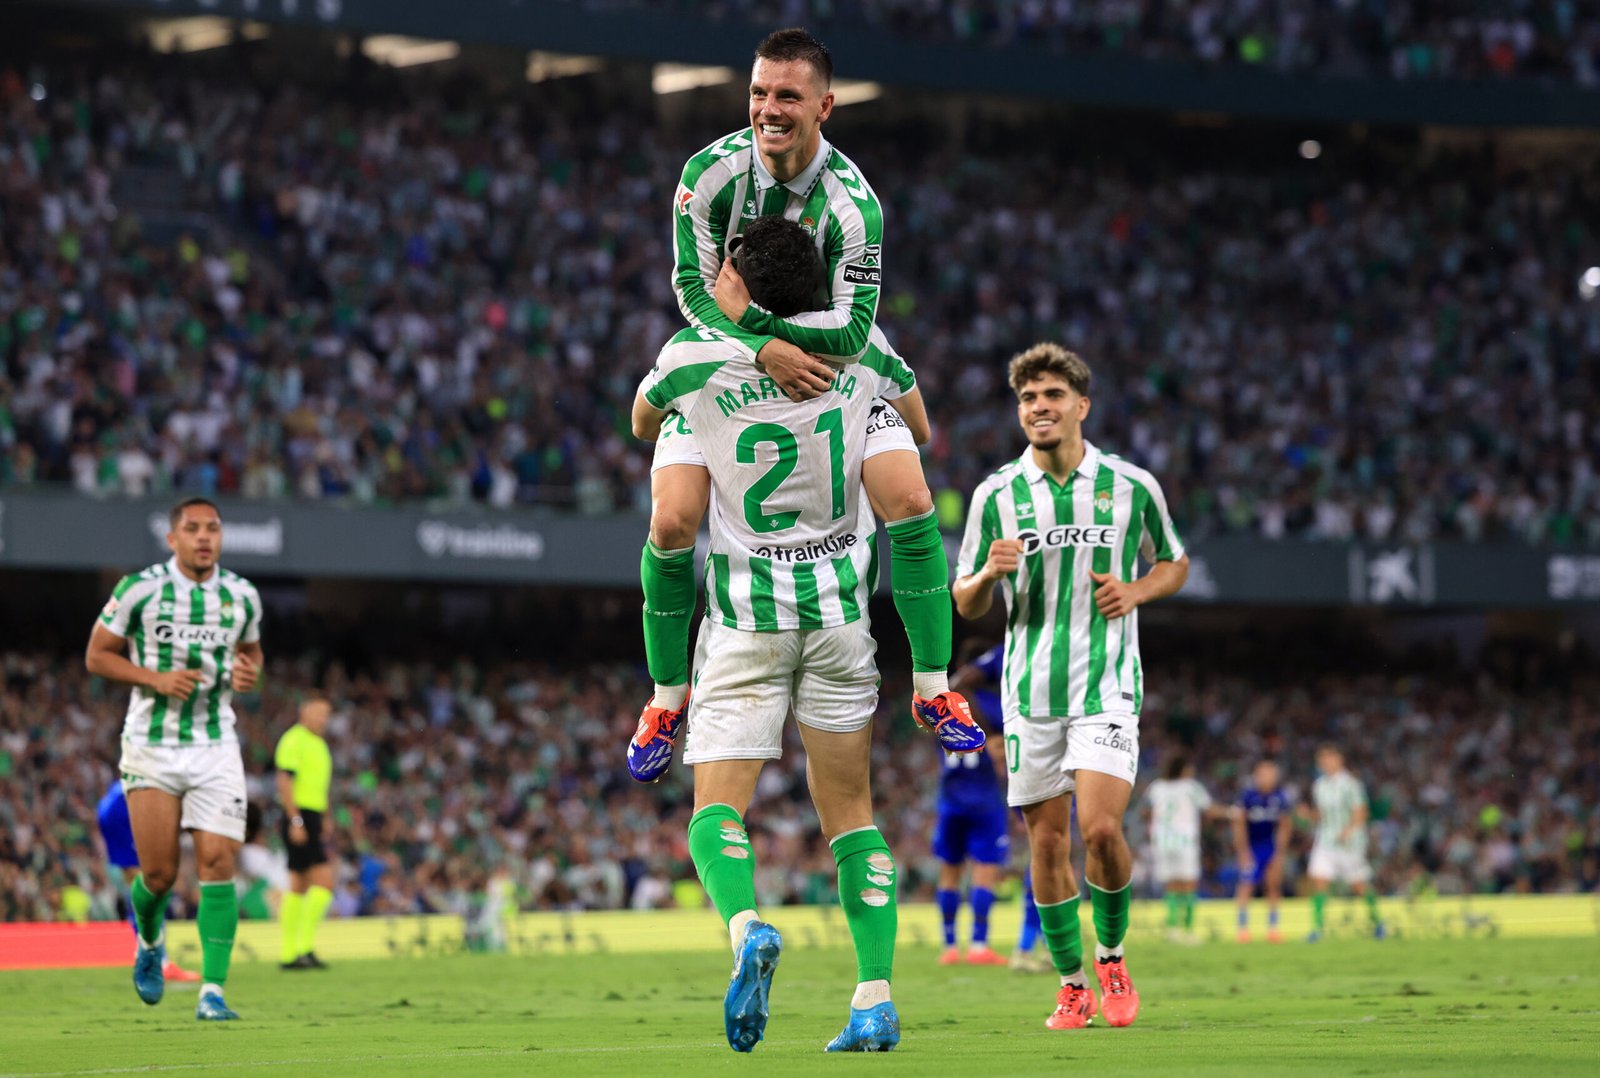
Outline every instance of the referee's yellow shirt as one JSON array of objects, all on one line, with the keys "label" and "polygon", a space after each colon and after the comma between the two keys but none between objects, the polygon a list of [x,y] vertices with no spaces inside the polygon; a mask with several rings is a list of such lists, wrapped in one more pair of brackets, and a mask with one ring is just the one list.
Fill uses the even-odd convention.
[{"label": "referee's yellow shirt", "polygon": [[332,758],[326,740],[297,722],[280,738],[275,751],[274,761],[276,769],[293,774],[293,794],[295,805],[301,809],[319,812],[327,811],[332,771]]}]

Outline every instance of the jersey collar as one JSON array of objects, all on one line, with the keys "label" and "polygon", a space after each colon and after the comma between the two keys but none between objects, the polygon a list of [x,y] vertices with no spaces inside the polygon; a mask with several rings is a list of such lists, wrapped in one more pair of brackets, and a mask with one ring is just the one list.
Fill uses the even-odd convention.
[{"label": "jersey collar", "polygon": [[[1082,459],[1074,471],[1074,476],[1081,475],[1092,484],[1098,470],[1101,453],[1093,443],[1085,439],[1084,444],[1085,451]],[[1023,452],[1021,459],[1025,477],[1030,484],[1043,483],[1048,477],[1048,473],[1036,462],[1031,448]],[[1067,481],[1071,482],[1072,476]]]},{"label": "jersey collar", "polygon": [[[831,145],[826,138],[820,138],[818,152],[807,167],[793,179],[782,185],[789,191],[802,198],[808,198],[818,182],[826,162],[831,152]],[[780,184],[765,166],[759,153],[751,149],[752,172],[758,192],[764,192]]]},{"label": "jersey collar", "polygon": [[208,592],[216,592],[220,584],[221,565],[215,565],[212,572],[206,581],[197,583],[185,575],[179,567],[175,555],[166,562],[168,574],[178,584],[192,588],[199,588]]}]

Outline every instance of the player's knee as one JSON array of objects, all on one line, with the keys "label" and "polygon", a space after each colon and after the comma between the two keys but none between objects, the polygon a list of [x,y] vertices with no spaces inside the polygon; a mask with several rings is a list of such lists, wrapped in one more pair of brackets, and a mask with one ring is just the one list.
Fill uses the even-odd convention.
[{"label": "player's knee", "polygon": [[235,868],[235,858],[232,850],[227,849],[208,850],[202,855],[197,855],[197,869],[202,880],[225,880],[233,877]]},{"label": "player's knee", "polygon": [[1103,857],[1115,852],[1123,840],[1121,824],[1119,820],[1107,817],[1102,817],[1079,822],[1085,847],[1097,856]]},{"label": "player's knee", "polygon": [[157,895],[166,894],[172,890],[176,881],[176,872],[173,866],[147,864],[140,870],[146,889]]},{"label": "player's knee", "polygon": [[926,485],[919,485],[884,504],[889,521],[906,520],[924,515],[932,511],[933,505],[930,491]]},{"label": "player's knee", "polygon": [[667,501],[659,501],[653,506],[650,527],[650,540],[658,548],[664,550],[680,550],[693,546],[699,522],[699,516]]}]

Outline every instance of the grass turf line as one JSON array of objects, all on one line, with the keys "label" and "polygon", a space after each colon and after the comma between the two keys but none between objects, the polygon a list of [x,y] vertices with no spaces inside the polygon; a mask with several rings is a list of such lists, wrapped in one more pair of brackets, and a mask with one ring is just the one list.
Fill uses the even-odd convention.
[{"label": "grass turf line", "polygon": [[[1587,1072],[1600,1019],[1600,954],[1592,940],[1364,940],[1188,949],[1155,942],[1132,945],[1128,960],[1144,1001],[1139,1022],[1131,1028],[1052,1033],[1042,1027],[1054,998],[1055,978],[988,968],[939,968],[932,948],[903,948],[898,958],[895,994],[905,1027],[901,1050],[872,1064],[876,1073],[899,1075],[1053,1075],[1068,1067],[1101,1066],[1120,1074],[1356,1073],[1559,1074]],[[135,999],[127,970],[0,973],[0,1071],[8,1074],[233,1073],[290,1068],[336,1068],[341,1076],[415,1071],[432,1074],[581,1073],[584,1077],[748,1074],[752,1061],[729,1052],[722,1038],[721,1000],[730,958],[696,953],[636,956],[473,956],[344,962],[330,972],[285,973],[263,963],[238,966],[228,997],[245,1021],[214,1027],[195,1023],[192,992],[173,985],[162,1005],[149,1009]],[[758,1054],[762,1075],[815,1075],[815,1067],[859,1065],[819,1058],[823,1044],[844,1024],[854,973],[849,952],[794,948],[786,955],[773,991],[773,1018]]]}]

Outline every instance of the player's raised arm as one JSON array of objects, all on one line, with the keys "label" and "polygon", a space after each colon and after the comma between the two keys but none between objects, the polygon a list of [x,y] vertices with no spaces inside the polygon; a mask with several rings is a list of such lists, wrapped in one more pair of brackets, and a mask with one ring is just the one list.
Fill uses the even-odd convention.
[{"label": "player's raised arm", "polygon": [[[711,292],[721,269],[729,219],[732,188],[724,185],[723,169],[718,167],[717,151],[734,144],[741,136],[735,136],[720,146],[710,147],[687,162],[677,189],[673,213],[675,265],[673,275],[673,287],[682,313],[692,323],[718,330],[746,344],[755,353],[772,337],[743,329],[721,312]],[[748,132],[744,133],[745,145],[749,145]]]}]

